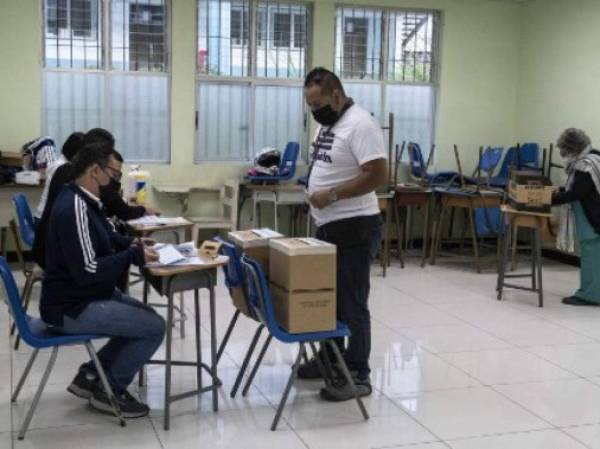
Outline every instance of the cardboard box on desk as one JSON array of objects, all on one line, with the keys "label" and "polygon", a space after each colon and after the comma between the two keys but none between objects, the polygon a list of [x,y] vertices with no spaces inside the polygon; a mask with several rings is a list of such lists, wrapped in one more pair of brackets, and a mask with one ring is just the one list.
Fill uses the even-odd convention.
[{"label": "cardboard box on desk", "polygon": [[549,212],[552,200],[552,192],[556,189],[547,178],[535,172],[519,171],[514,171],[511,175],[508,194],[509,202],[515,209],[519,210],[541,212]]},{"label": "cardboard box on desk", "polygon": [[283,238],[283,235],[270,229],[265,228],[263,229],[257,229],[229,232],[228,237],[230,241],[244,252],[248,256],[256,260],[261,266],[266,276],[268,276],[269,270],[269,240],[274,239]]},{"label": "cardboard box on desk", "polygon": [[336,290],[336,246],[313,238],[287,238],[287,239],[270,240],[269,280],[288,291],[319,290]]},{"label": "cardboard box on desk", "polygon": [[271,282],[269,286],[275,314],[278,324],[290,333],[321,332],[334,330],[336,327],[336,291],[331,289],[327,290],[300,290],[291,292],[282,288]]}]

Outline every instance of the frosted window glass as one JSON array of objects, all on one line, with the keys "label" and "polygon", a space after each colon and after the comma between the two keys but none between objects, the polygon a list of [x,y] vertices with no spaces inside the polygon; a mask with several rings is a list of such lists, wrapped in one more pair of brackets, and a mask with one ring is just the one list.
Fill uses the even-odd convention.
[{"label": "frosted window glass", "polygon": [[246,84],[228,84],[200,83],[198,90],[198,123],[196,157],[196,161],[203,160],[247,160],[249,152],[249,100],[250,86]]},{"label": "frosted window glass", "polygon": [[303,88],[294,86],[257,86],[255,91],[254,134],[254,152],[260,151],[263,147],[273,147],[283,152],[286,144],[290,141],[303,142],[305,133],[304,131]]}]

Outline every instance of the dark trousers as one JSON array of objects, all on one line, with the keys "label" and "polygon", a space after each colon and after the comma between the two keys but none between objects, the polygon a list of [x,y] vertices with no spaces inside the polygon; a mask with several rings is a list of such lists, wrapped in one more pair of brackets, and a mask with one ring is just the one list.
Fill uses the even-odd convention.
[{"label": "dark trousers", "polygon": [[[371,321],[368,300],[370,289],[370,269],[379,248],[382,236],[382,217],[378,214],[373,216],[355,217],[328,223],[318,228],[316,234],[317,238],[337,245],[337,318],[349,326],[351,333],[347,347],[344,352],[344,357],[350,369],[358,371],[360,378],[370,373],[369,361],[371,346]],[[342,348],[344,342],[338,342]]]}]

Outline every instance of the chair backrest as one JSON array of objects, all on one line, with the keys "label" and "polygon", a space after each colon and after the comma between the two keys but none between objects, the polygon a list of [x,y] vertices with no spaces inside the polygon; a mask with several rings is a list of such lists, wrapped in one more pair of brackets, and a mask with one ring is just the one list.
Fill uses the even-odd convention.
[{"label": "chair backrest", "polygon": [[500,162],[502,158],[502,156],[504,149],[503,147],[488,147],[483,151],[479,165],[479,169],[487,174],[487,176],[491,176]]},{"label": "chair backrest", "polygon": [[27,199],[23,193],[18,193],[13,196],[12,200],[15,207],[15,210],[18,223],[19,232],[21,239],[26,246],[30,249],[32,249],[35,235],[35,230],[33,218]]},{"label": "chair backrest", "polygon": [[297,161],[299,153],[300,147],[298,142],[289,141],[287,144],[282,157],[279,167],[279,177],[287,179],[293,178],[295,174]]},{"label": "chair backrest", "polygon": [[233,231],[237,230],[238,211],[239,193],[239,181],[234,179],[225,181],[220,193],[222,209],[222,215],[231,221],[231,230]]},{"label": "chair backrest", "polygon": [[520,146],[518,157],[518,167],[520,170],[525,169],[540,169],[539,158],[539,154],[540,152],[538,143],[525,143]]},{"label": "chair backrest", "polygon": [[265,324],[270,334],[277,339],[281,339],[286,334],[277,323],[267,281],[263,271],[259,263],[250,257],[243,255],[241,259],[241,263],[243,272],[245,290],[251,312],[256,316],[258,320]]},{"label": "chair backrest", "polygon": [[421,180],[425,175],[425,163],[421,149],[418,143],[413,142],[409,142],[408,146],[409,162],[409,176],[415,180]]},{"label": "chair backrest", "polygon": [[513,160],[517,151],[517,147],[510,147],[506,153],[502,162],[502,164],[498,173],[498,176],[502,178],[508,178],[510,171],[511,165],[513,164]]},{"label": "chair backrest", "polygon": [[220,252],[222,255],[226,256],[230,259],[227,264],[223,266],[225,277],[225,283],[228,288],[241,287],[243,284],[243,277],[241,263],[241,256],[240,252],[236,246],[218,236],[213,238],[213,240],[221,243]]},{"label": "chair backrest", "polygon": [[13,275],[7,262],[4,257],[0,256],[0,276],[2,279],[5,291],[7,296],[6,300],[9,310],[15,321],[17,329],[21,338],[29,344],[32,338],[32,335],[29,326],[26,313],[23,307],[17,286]]}]

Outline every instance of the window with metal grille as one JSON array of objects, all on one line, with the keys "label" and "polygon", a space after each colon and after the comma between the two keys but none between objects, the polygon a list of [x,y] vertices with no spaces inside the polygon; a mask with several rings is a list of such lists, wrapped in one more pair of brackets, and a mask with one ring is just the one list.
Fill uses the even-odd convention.
[{"label": "window with metal grille", "polygon": [[388,15],[389,42],[387,79],[401,81],[433,83],[435,74],[434,70],[436,61],[434,57],[435,44],[434,39],[434,26],[435,16],[432,12],[390,11]]},{"label": "window with metal grille", "polygon": [[310,22],[310,8],[308,4],[258,0],[198,0],[198,47],[197,130],[196,161],[213,160],[249,160],[263,147],[283,148],[288,141],[305,142],[306,135],[304,102],[302,96],[302,87],[307,65],[308,53],[307,26]]},{"label": "window with metal grille", "polygon": [[382,21],[382,14],[381,10],[362,8],[338,8],[336,20],[336,71],[342,78],[361,79],[369,79],[374,80],[379,79],[381,73]]},{"label": "window with metal grille", "polygon": [[44,133],[52,136],[59,145],[74,131],[83,131],[95,127],[105,127],[115,135],[118,148],[128,161],[167,162],[170,158],[170,124],[168,56],[168,6],[166,0],[44,0],[43,121]]},{"label": "window with metal grille", "polygon": [[248,41],[248,26],[247,17],[247,12],[242,8],[238,9],[232,8],[231,13],[231,37],[234,45],[247,45]]},{"label": "window with metal grille", "polygon": [[44,54],[44,67],[98,69],[102,67],[102,31],[99,25],[102,13],[101,2],[97,0],[46,0],[44,7],[45,16],[44,21],[44,35],[45,39]]},{"label": "window with metal grille", "polygon": [[339,6],[336,12],[336,48],[335,71],[343,79],[346,92],[384,124],[389,112],[394,112],[395,122],[394,136],[397,144],[403,141],[416,141],[426,153],[433,142],[434,132],[435,104],[437,85],[440,13],[436,11],[384,9]]}]

